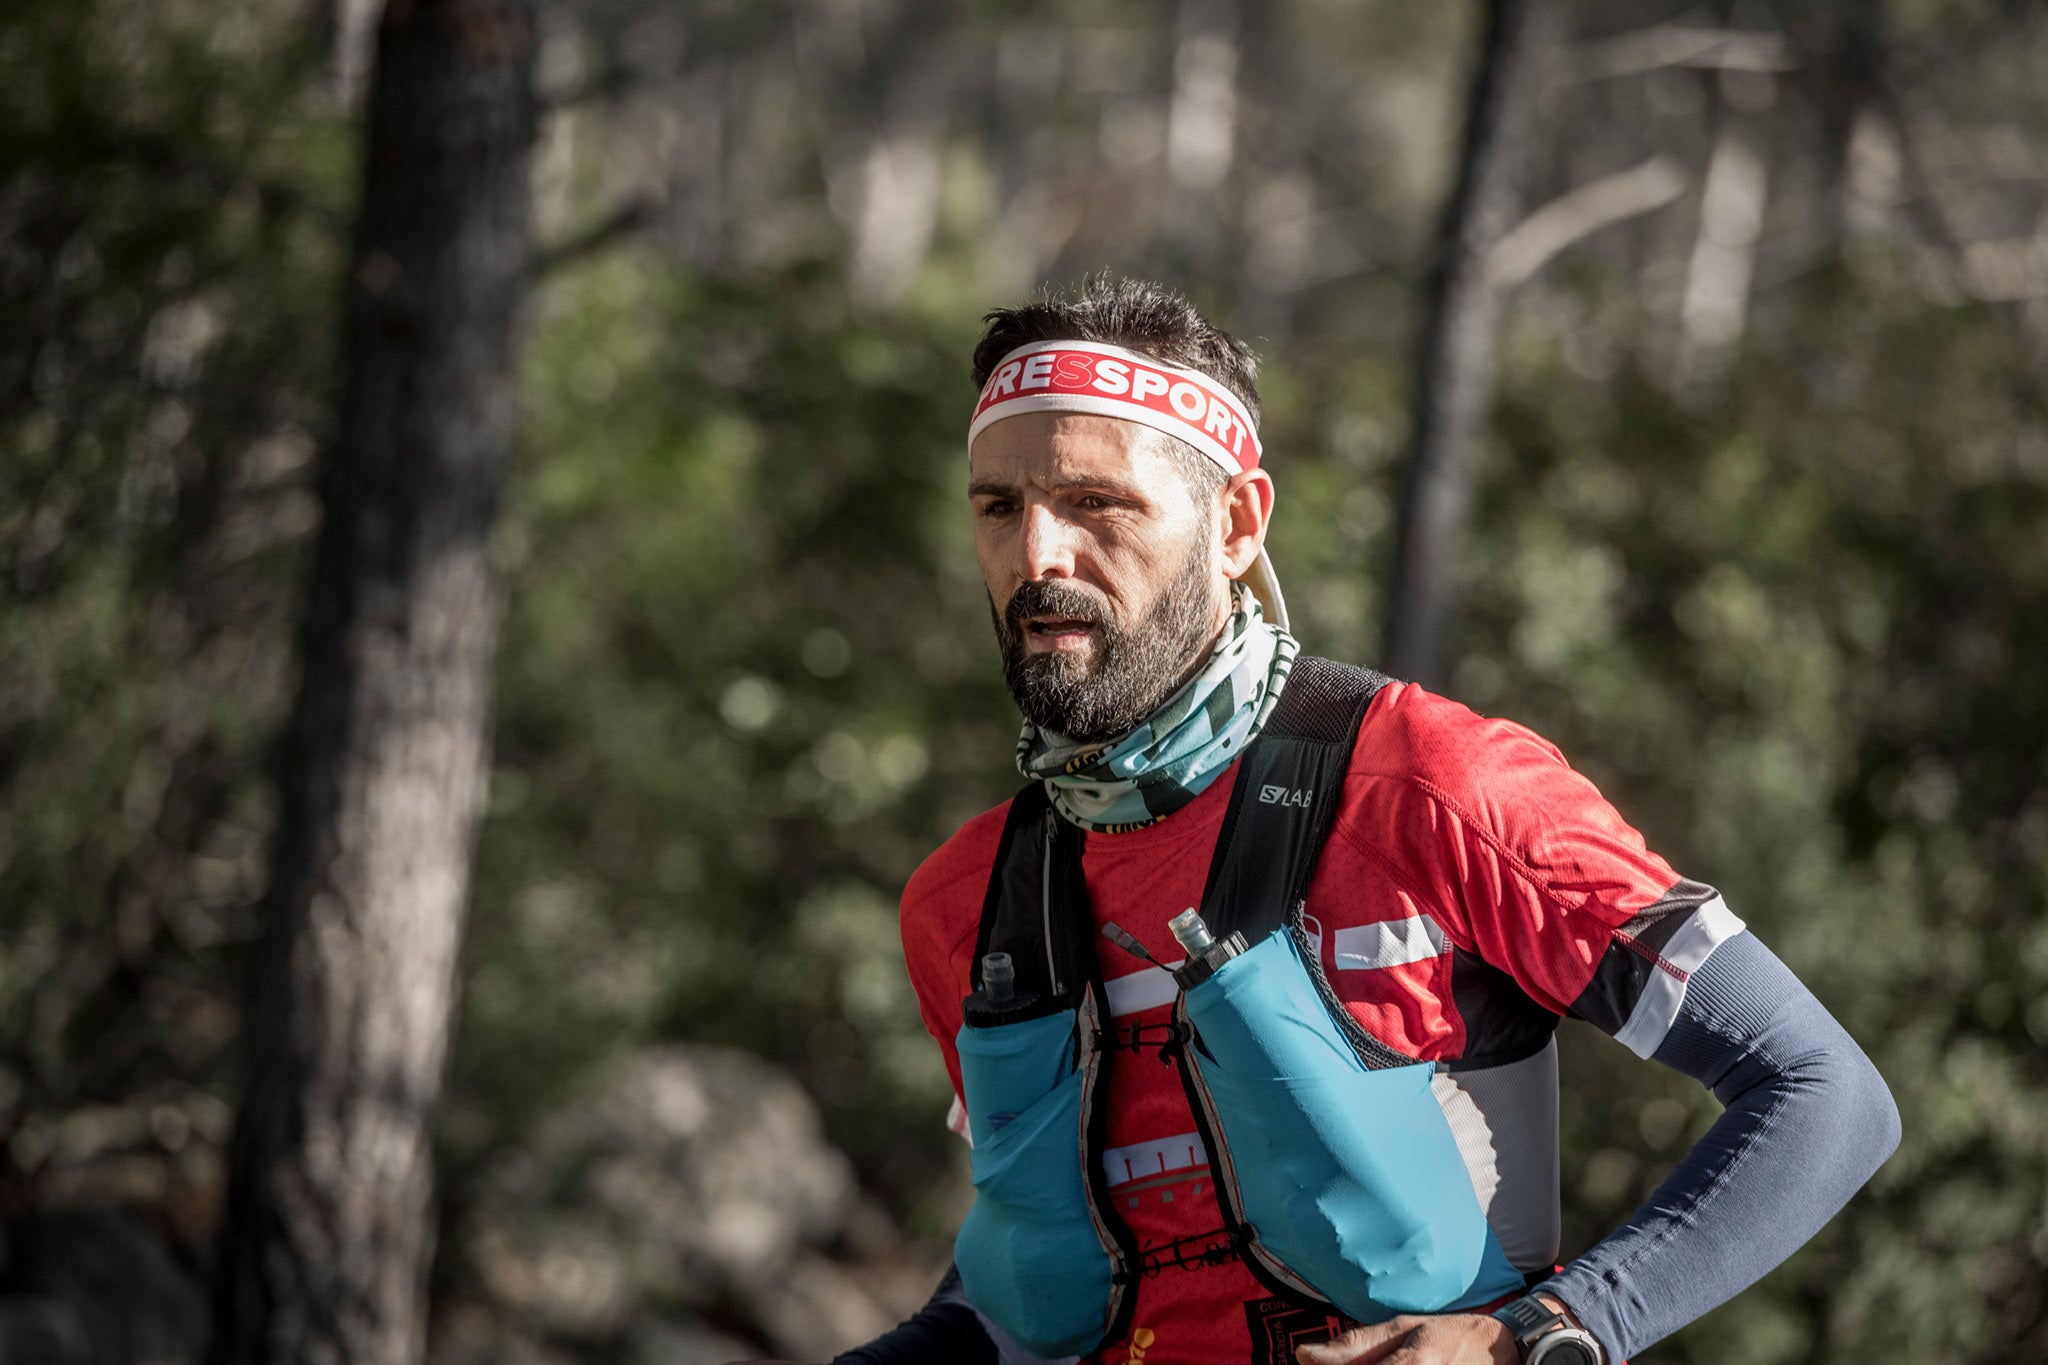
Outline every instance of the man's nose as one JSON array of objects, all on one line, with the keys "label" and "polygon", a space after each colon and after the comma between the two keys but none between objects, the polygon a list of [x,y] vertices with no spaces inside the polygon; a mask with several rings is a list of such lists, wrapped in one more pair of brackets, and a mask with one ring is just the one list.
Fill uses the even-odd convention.
[{"label": "man's nose", "polygon": [[1021,574],[1025,582],[1070,577],[1074,572],[1075,528],[1047,504],[1026,504],[1022,514],[1019,544]]}]

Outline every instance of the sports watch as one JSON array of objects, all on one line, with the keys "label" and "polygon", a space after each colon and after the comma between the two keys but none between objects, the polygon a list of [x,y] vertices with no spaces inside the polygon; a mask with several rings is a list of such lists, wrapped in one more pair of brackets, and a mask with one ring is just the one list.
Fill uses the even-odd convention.
[{"label": "sports watch", "polygon": [[1591,1334],[1571,1325],[1564,1314],[1551,1308],[1533,1296],[1523,1296],[1499,1308],[1491,1315],[1509,1326],[1514,1335],[1521,1361],[1526,1365],[1606,1365],[1605,1352]]}]

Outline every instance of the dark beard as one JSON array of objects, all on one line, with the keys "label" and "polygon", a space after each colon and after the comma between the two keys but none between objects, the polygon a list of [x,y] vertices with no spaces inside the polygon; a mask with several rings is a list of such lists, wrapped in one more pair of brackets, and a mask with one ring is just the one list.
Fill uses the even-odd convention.
[{"label": "dark beard", "polygon": [[[1090,591],[1065,580],[1036,581],[1022,585],[999,615],[990,604],[1002,657],[1005,680],[1025,719],[1035,726],[1082,742],[1101,742],[1127,733],[1164,703],[1199,666],[1209,647],[1215,618],[1209,546],[1203,536],[1144,617],[1127,629],[1112,619],[1106,603]],[[1092,667],[1062,651],[1033,655],[1025,653],[1025,618],[1042,615],[1069,616],[1095,626],[1097,649]]]}]

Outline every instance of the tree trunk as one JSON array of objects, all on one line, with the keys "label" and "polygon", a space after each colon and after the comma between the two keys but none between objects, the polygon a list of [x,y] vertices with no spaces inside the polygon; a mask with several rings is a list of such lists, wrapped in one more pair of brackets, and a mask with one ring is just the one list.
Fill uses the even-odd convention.
[{"label": "tree trunk", "polygon": [[1476,481],[1479,444],[1493,397],[1500,292],[1490,275],[1491,251],[1508,229],[1518,208],[1521,162],[1526,154],[1538,15],[1548,0],[1488,0],[1479,60],[1470,88],[1457,178],[1438,227],[1415,373],[1412,426],[1397,523],[1396,553],[1389,585],[1381,666],[1397,676],[1441,687],[1448,671],[1450,640],[1459,595],[1462,552]]},{"label": "tree trunk", "polygon": [[302,677],[281,753],[278,826],[249,1023],[251,1078],[235,1141],[216,1283],[214,1365],[419,1361],[424,1349],[424,1282],[433,1244],[431,1122],[440,1095],[471,853],[487,776],[490,677],[503,595],[489,543],[516,436],[518,350],[532,253],[528,169],[535,124],[531,0],[390,0],[380,30],[367,122],[362,201],[346,295],[337,431],[320,476],[325,519],[313,554],[299,643]]},{"label": "tree trunk", "polygon": [[1847,234],[1851,193],[1851,149],[1857,123],[1878,100],[1890,48],[1888,0],[1830,0],[1805,12],[1818,30],[1813,42],[1818,54],[1814,99],[1818,102],[1820,121],[1820,184],[1823,195],[1823,240],[1828,254],[1839,254]]}]

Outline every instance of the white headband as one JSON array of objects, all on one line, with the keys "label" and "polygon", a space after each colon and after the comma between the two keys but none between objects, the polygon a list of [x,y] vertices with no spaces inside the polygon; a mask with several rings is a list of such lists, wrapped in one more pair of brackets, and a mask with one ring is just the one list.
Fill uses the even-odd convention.
[{"label": "white headband", "polygon": [[1133,421],[1172,435],[1202,452],[1232,476],[1258,466],[1262,452],[1254,425],[1241,402],[1220,383],[1196,371],[1162,362],[1121,347],[1081,341],[1047,341],[1028,344],[1011,352],[995,367],[981,393],[970,426],[969,441],[994,422],[1023,413],[1041,411],[1081,412]]}]

